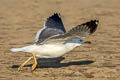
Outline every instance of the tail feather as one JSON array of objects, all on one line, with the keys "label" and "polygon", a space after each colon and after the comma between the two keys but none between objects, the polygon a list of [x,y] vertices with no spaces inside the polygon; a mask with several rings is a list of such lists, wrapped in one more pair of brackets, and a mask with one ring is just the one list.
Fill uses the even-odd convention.
[{"label": "tail feather", "polygon": [[28,46],[20,48],[15,48],[9,49],[13,52],[33,52],[36,48],[38,46],[34,45],[29,45],[31,46]]},{"label": "tail feather", "polygon": [[18,52],[23,51],[23,48],[14,48],[10,49],[12,52]]}]

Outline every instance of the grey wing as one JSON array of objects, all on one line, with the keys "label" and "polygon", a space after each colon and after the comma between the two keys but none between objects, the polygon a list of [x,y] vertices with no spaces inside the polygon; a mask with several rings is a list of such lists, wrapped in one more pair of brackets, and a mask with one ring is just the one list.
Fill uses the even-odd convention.
[{"label": "grey wing", "polygon": [[55,14],[48,18],[47,19],[45,23],[44,22],[44,27],[40,30],[38,31],[36,36],[35,39],[36,44],[40,44],[41,43],[50,37],[56,35],[60,34],[64,34],[66,31],[62,22],[60,14],[56,13]]},{"label": "grey wing", "polygon": [[77,38],[87,37],[96,31],[99,21],[97,20],[91,20],[91,21],[84,23],[73,28],[71,30],[64,34],[54,36],[45,41],[46,45],[47,43],[51,44],[49,43],[54,43],[55,45],[55,43],[59,44],[64,43],[68,40],[72,39]]}]

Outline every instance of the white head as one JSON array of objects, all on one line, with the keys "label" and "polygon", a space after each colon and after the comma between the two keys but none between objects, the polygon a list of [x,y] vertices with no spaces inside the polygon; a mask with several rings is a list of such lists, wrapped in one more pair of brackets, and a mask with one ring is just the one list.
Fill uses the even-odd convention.
[{"label": "white head", "polygon": [[81,45],[85,43],[86,41],[79,38],[74,38],[76,39],[68,40],[67,40],[65,44],[66,44],[66,46],[70,49],[74,49],[76,47]]}]

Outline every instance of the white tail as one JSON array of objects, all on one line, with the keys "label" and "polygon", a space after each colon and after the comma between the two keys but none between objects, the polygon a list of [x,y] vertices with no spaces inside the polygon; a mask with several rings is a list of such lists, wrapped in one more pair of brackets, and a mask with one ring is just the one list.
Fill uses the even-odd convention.
[{"label": "white tail", "polygon": [[22,48],[11,48],[13,49],[9,49],[13,52],[17,52],[24,51],[24,49]]},{"label": "white tail", "polygon": [[31,46],[27,46],[22,48],[15,48],[9,49],[13,52],[21,52],[19,51],[24,52],[33,52],[36,48],[38,46],[34,45],[29,45]]}]

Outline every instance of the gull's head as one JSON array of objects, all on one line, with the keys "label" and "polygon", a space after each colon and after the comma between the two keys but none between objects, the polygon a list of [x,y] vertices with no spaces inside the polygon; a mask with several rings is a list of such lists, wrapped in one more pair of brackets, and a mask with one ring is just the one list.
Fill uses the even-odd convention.
[{"label": "gull's head", "polygon": [[76,39],[68,40],[67,39],[66,43],[74,43],[79,44],[83,44],[87,41],[80,39],[82,38],[74,38]]},{"label": "gull's head", "polygon": [[69,50],[71,50],[78,46],[79,46],[85,43],[86,41],[79,38],[74,38],[76,39],[67,40],[65,44]]}]

